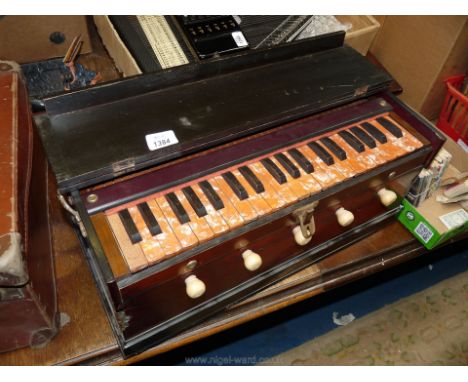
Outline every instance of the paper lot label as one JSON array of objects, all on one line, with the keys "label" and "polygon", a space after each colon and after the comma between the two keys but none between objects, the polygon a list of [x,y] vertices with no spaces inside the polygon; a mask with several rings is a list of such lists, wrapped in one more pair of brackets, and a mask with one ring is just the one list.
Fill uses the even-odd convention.
[{"label": "paper lot label", "polygon": [[150,134],[145,136],[148,148],[152,151],[164,148],[165,147],[176,144],[179,142],[173,130],[169,130],[167,131]]},{"label": "paper lot label", "polygon": [[242,32],[238,31],[232,33],[232,36],[236,43],[238,47],[244,47],[248,45],[248,43],[245,38]]}]

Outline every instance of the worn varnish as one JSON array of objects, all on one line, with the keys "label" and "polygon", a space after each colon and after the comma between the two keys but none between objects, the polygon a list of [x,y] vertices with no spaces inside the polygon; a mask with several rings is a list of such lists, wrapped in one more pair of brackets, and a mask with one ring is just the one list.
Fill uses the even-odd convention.
[{"label": "worn varnish", "polygon": [[[87,234],[82,240],[121,349],[129,356],[175,335],[245,297],[329,255],[333,252],[369,234],[399,211],[397,206],[383,207],[376,194],[380,187],[404,189],[409,185],[395,183],[399,176],[418,171],[431,155],[434,132],[420,120],[409,123],[414,129],[424,131],[415,142],[406,136],[398,144],[404,155],[392,159],[390,153],[366,147],[364,156],[354,153],[337,133],[351,124],[384,117],[390,119],[395,111],[409,122],[411,113],[384,92],[390,78],[345,46],[321,51],[304,49],[308,41],[281,48],[211,62],[204,66],[188,66],[148,77],[145,84],[138,78],[46,100],[47,116],[38,116],[37,121],[61,192],[70,192],[74,206],[82,218]],[[290,232],[298,223],[297,208],[313,206],[316,221],[314,238],[301,248]],[[180,142],[150,153],[143,138],[154,131],[155,124],[173,129]],[[261,254],[262,267],[248,270],[243,261],[246,248]],[[206,285],[206,292],[196,296],[188,291],[187,276],[197,276]],[[355,213],[355,221],[345,228],[338,224],[335,213],[339,207]],[[216,211],[208,218],[196,192],[203,192]],[[316,138],[331,151],[314,155],[307,145]],[[228,85],[234,83],[250,84],[251,91]],[[126,263],[115,261],[115,247],[120,251]],[[95,150],[97,146],[103,139],[109,150]],[[316,175],[309,175],[309,160],[318,171]],[[80,138],[80,154],[76,151],[75,138]],[[98,227],[103,221],[112,233]],[[269,186],[264,198],[259,189]],[[207,194],[203,184],[214,191]],[[293,163],[303,157],[306,163]],[[156,90],[156,78],[162,81]],[[250,170],[247,177],[241,168]],[[221,199],[224,208],[216,207]],[[106,248],[114,252],[108,257]],[[189,187],[192,193],[181,192]]]},{"label": "worn varnish", "polygon": [[[348,237],[347,242],[372,231],[372,226],[366,223],[385,215],[386,211],[376,195],[376,190],[383,185],[392,189],[392,182],[388,180],[389,173],[396,179],[401,175],[418,169],[430,151],[426,143],[403,136],[406,144],[398,146],[403,151],[390,153],[393,142],[388,136],[386,145],[381,149],[365,147],[359,155],[337,133],[350,130],[350,125],[345,125],[330,134],[307,139],[214,173],[109,209],[91,216],[99,216],[103,214],[116,225],[115,237],[132,273],[119,276],[117,283],[120,293],[120,302],[115,306],[129,318],[122,334],[129,340],[154,327],[170,321],[173,317],[196,308],[198,320],[214,312],[202,311],[203,304],[213,300],[234,286],[243,285],[257,275],[268,278],[271,269],[278,279],[306,266],[311,260],[299,259],[304,250],[318,248],[323,243],[331,242],[326,250],[319,249],[313,258],[319,259],[344,244],[339,241],[334,242],[334,237]],[[281,211],[281,206],[294,205],[316,195],[319,203],[314,212],[316,231],[310,243],[303,248],[296,244],[291,233],[292,227],[298,223],[293,215],[267,220],[257,228],[216,244],[207,250],[199,252],[154,270],[148,260],[150,255],[154,262],[168,260],[172,255],[166,253],[157,236],[150,237],[135,206],[143,203],[156,204],[158,208],[156,218],[179,243],[183,251],[197,250],[214,238],[215,234],[206,219],[195,212],[182,190],[186,187],[193,187],[200,192],[200,181],[208,182],[224,203],[224,216],[215,211],[215,215],[226,223],[233,217],[241,219],[242,225],[259,222],[274,211]],[[195,301],[186,295],[184,279],[193,273],[207,285],[206,292]],[[141,228],[141,242],[131,243],[118,216],[122,211],[129,211],[137,228]],[[342,153],[332,150],[327,154],[334,165],[326,164],[308,143],[312,141],[330,145],[326,138],[343,149]],[[241,254],[247,249],[260,253],[264,259],[260,271],[246,271]],[[262,178],[269,193],[265,199],[240,171],[243,165]],[[356,218],[350,227],[343,228],[337,222],[334,212],[338,205],[354,212]],[[289,153],[295,147],[315,170],[308,174]],[[272,175],[262,163],[263,158],[280,170],[284,180],[281,184],[274,181]],[[168,337],[177,334],[180,328],[170,326],[160,335]],[[110,185],[109,190],[99,187],[96,191],[102,194],[119,187],[118,183]],[[142,339],[142,346],[147,348],[154,339]],[[204,158],[209,165],[216,149]],[[226,149],[221,146],[220,151],[229,159]],[[284,270],[276,271],[275,267],[280,267],[285,263]],[[360,233],[357,237],[353,230],[358,227]],[[333,194],[337,186],[344,188]],[[169,202],[175,198],[179,206]],[[196,264],[194,269],[187,266],[191,263]],[[375,116],[367,120],[375,123]],[[375,171],[373,176],[364,175]],[[380,115],[391,118],[388,113]],[[232,216],[226,212],[230,207]],[[244,293],[250,294],[248,287]],[[184,165],[180,162],[174,166]]]}]

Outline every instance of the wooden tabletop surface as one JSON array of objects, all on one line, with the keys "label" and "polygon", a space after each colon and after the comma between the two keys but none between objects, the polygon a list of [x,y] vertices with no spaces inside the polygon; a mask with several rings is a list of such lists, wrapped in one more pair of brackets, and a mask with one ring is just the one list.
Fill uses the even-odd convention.
[{"label": "wooden tabletop surface", "polygon": [[69,321],[48,345],[40,349],[27,348],[0,354],[0,365],[25,365],[78,364],[127,364],[159,354],[246,322],[341,285],[408,260],[426,252],[418,242],[395,220],[367,238],[282,281],[217,315],[197,326],[137,356],[124,360],[121,355],[99,298],[97,289],[74,232],[63,210],[56,200],[54,182],[50,176],[50,204],[59,311],[68,317]]},{"label": "wooden tabletop surface", "polygon": [[[58,204],[55,194],[54,182],[50,176],[50,195],[52,228],[59,310],[67,322],[53,340],[46,346],[40,349],[27,348],[0,354],[0,365],[43,365],[66,364],[129,364],[171,350],[257,318],[328,290],[408,260],[426,252],[423,248],[402,225],[395,221],[387,225],[369,237],[282,281],[217,315],[197,326],[137,356],[127,359],[123,359],[100,301],[97,289],[74,232],[63,210]],[[118,79],[118,73],[103,49],[97,36],[93,33],[93,53],[79,60],[88,67],[100,72],[105,80]]]}]

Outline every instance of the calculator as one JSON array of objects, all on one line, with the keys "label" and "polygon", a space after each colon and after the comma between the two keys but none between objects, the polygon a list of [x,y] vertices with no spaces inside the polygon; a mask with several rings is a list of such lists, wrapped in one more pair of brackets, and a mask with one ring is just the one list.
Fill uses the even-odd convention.
[{"label": "calculator", "polygon": [[201,59],[208,58],[213,56],[249,48],[249,44],[241,30],[236,20],[233,16],[220,16],[212,15],[208,16],[198,15],[186,15],[184,16],[177,16],[178,21],[196,53]]}]

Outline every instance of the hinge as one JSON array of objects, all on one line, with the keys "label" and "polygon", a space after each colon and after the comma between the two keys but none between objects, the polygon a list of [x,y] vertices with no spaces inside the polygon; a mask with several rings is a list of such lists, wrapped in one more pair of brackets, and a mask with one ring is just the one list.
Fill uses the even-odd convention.
[{"label": "hinge", "polygon": [[133,159],[126,159],[121,161],[113,163],[112,166],[113,176],[117,176],[128,172],[134,168],[135,166],[135,160]]},{"label": "hinge", "polygon": [[367,85],[360,87],[355,90],[354,95],[355,96],[361,96],[366,94],[368,90],[369,86]]},{"label": "hinge", "polygon": [[87,237],[87,233],[83,223],[78,212],[71,207],[67,202],[64,196],[59,193],[57,193],[59,201],[63,208],[72,215],[72,219],[78,226],[83,237]]},{"label": "hinge", "polygon": [[313,213],[318,204],[318,201],[315,201],[293,212],[293,214],[298,220],[303,237],[307,239],[312,237],[315,232],[315,222]]}]

